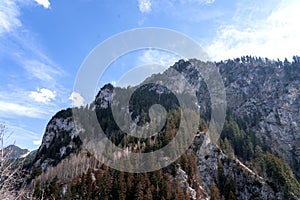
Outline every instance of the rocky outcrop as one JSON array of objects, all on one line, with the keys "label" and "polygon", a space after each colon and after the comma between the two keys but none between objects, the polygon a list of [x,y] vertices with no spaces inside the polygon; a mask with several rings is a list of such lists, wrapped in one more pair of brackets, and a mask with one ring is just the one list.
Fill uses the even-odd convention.
[{"label": "rocky outcrop", "polygon": [[81,144],[79,137],[79,132],[82,132],[83,130],[76,129],[74,123],[72,116],[72,112],[71,108],[66,110],[63,110],[57,113],[49,122],[46,127],[46,129],[43,137],[42,142],[38,150],[35,158],[33,162],[34,168],[40,169],[40,172],[44,172],[50,167],[57,165],[61,160],[65,158],[73,152],[76,152],[79,148]]},{"label": "rocky outcrop", "polygon": [[210,138],[208,133],[203,133],[196,136],[191,148],[195,153],[200,177],[202,181],[202,186],[209,195],[210,196],[212,192],[211,189],[213,185],[217,186],[222,190],[223,194],[227,192],[232,191],[235,195],[237,199],[273,199],[276,197],[282,197],[282,193],[278,193],[276,194],[263,178],[254,173],[254,172],[242,163],[236,158],[231,158],[224,154],[221,150],[217,145],[210,142]]},{"label": "rocky outcrop", "polygon": [[98,93],[95,99],[95,104],[101,108],[102,109],[107,109],[109,105],[109,104],[112,100],[113,90],[113,86],[110,84],[105,85],[102,89],[101,87],[101,89]]}]

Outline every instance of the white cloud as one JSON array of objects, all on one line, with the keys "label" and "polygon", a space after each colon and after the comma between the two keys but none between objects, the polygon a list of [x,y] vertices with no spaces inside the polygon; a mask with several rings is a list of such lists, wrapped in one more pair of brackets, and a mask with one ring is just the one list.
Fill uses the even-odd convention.
[{"label": "white cloud", "polygon": [[52,100],[54,100],[56,96],[56,92],[45,88],[38,88],[37,91],[31,91],[29,95],[29,97],[31,97],[34,101],[42,103],[46,103],[45,104],[51,101]]},{"label": "white cloud", "polygon": [[211,4],[215,2],[215,0],[199,0],[206,4]]},{"label": "white cloud", "polygon": [[0,35],[5,32],[10,32],[16,28],[21,26],[22,25],[18,17],[19,17],[20,14],[19,9],[15,2],[16,1],[8,0],[1,0],[0,5]]},{"label": "white cloud", "polygon": [[147,13],[151,12],[152,8],[152,5],[150,0],[138,0],[138,6],[141,13]]},{"label": "white cloud", "polygon": [[33,144],[38,146],[41,145],[42,141],[43,140],[33,140]]},{"label": "white cloud", "polygon": [[[249,13],[249,10],[238,10],[239,14],[235,18],[236,22],[232,24],[227,24],[220,26],[218,35],[208,47],[208,50],[211,57],[217,60],[238,57],[245,55],[249,55],[265,57],[276,59],[278,58],[283,59],[286,57],[290,59],[294,55],[300,55],[299,47],[296,45],[300,43],[300,32],[298,20],[300,17],[300,2],[296,0],[290,1],[281,1],[267,16],[261,17],[254,16],[258,13]],[[251,16],[251,20],[247,20],[247,15]]]},{"label": "white cloud", "polygon": [[145,51],[144,51],[142,55],[139,58],[138,56],[137,65],[141,65],[154,64],[161,65],[163,69],[165,69],[170,66],[171,66],[177,61],[180,59],[180,56],[178,56],[174,54],[169,53],[165,51],[159,50],[150,49]]},{"label": "white cloud", "polygon": [[46,113],[42,110],[37,107],[36,107],[29,105],[25,105],[16,103],[12,103],[0,100],[0,106],[1,116],[6,117],[7,117],[11,115],[22,116],[33,118],[42,118],[44,117]]},{"label": "white cloud", "polygon": [[73,106],[75,107],[79,107],[84,105],[84,98],[79,94],[81,93],[76,92],[72,92],[72,93],[69,98],[69,99],[73,101]]},{"label": "white cloud", "polygon": [[50,2],[47,0],[36,0],[34,1],[41,5],[45,8],[47,9],[50,8]]},{"label": "white cloud", "polygon": [[183,4],[187,3],[191,3],[206,4],[211,4],[215,2],[215,0],[179,0],[181,4],[182,3],[185,3]]},{"label": "white cloud", "polygon": [[[178,21],[179,26],[186,25],[192,21],[192,29],[197,29],[198,24],[194,24],[199,22],[208,21],[215,20],[218,18],[224,17],[224,13],[223,9],[219,7],[207,6],[213,4],[216,0],[151,0],[151,10],[155,14],[161,13],[166,16],[170,17],[173,21],[174,20]],[[144,23],[145,19],[141,18],[143,19],[139,19],[138,24],[141,25]],[[185,27],[184,29],[190,29]],[[147,17],[146,15],[142,17]]]}]

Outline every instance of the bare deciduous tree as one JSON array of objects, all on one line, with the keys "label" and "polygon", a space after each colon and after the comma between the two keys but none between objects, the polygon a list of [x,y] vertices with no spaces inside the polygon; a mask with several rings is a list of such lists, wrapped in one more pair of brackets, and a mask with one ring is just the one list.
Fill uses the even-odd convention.
[{"label": "bare deciduous tree", "polygon": [[6,124],[4,122],[0,122],[0,131],[1,147],[1,168],[4,160],[4,136],[7,130]]},{"label": "bare deciduous tree", "polygon": [[5,123],[4,122],[0,122],[0,132],[1,148],[1,152],[0,179],[0,198],[4,200],[17,199],[33,199],[31,194],[29,190],[27,190],[26,185],[26,183],[22,169],[23,169],[23,162],[22,160],[14,159],[10,159],[9,156],[12,152],[6,151],[5,150],[4,146],[5,138],[10,137],[11,133],[9,135],[8,129]]}]

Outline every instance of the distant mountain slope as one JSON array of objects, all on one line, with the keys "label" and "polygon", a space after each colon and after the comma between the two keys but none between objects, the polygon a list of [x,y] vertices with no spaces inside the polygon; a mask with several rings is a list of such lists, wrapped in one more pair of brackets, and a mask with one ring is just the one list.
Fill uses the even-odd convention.
[{"label": "distant mountain slope", "polygon": [[7,159],[15,159],[25,157],[31,152],[27,149],[22,149],[19,147],[14,145],[10,145],[5,148],[4,149],[4,157]]}]

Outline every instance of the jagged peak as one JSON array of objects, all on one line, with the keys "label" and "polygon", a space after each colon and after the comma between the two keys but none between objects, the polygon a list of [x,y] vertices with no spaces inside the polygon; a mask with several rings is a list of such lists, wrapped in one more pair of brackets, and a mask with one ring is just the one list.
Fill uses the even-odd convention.
[{"label": "jagged peak", "polygon": [[99,90],[99,91],[95,98],[96,99],[100,97],[101,96],[101,92],[104,91],[108,91],[112,92],[114,90],[114,86],[110,83],[106,84]]}]

